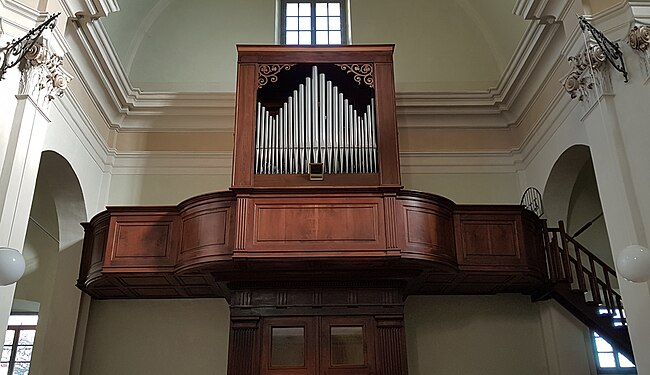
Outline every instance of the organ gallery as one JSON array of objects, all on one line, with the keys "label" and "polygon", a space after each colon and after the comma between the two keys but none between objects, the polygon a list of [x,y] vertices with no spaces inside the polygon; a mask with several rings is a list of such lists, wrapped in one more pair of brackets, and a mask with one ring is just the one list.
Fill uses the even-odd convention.
[{"label": "organ gallery", "polygon": [[404,302],[408,295],[521,293],[530,294],[542,285],[546,273],[540,223],[535,215],[518,206],[458,205],[443,197],[401,188],[393,70],[393,45],[307,47],[239,45],[232,181],[231,189],[189,198],[176,206],[150,207],[110,207],[85,224],[86,238],[78,287],[95,298],[225,298],[230,306],[229,375],[278,374],[407,374],[407,357],[404,333]]}]

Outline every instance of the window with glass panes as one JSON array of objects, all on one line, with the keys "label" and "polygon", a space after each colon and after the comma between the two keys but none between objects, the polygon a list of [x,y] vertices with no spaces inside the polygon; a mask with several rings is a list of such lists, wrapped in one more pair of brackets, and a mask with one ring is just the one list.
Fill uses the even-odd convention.
[{"label": "window with glass panes", "polygon": [[[635,366],[626,356],[614,349],[612,345],[595,331],[591,331],[598,372],[604,374],[610,373],[617,374],[636,374],[636,370]],[[614,316],[612,317],[613,325],[616,326],[624,326],[623,319],[621,315],[621,310],[615,310]],[[599,314],[603,315],[608,314],[608,309],[600,309]]]},{"label": "window with glass panes", "polygon": [[38,315],[10,315],[5,337],[3,349],[0,361],[0,375],[27,375],[29,372],[30,363],[32,355],[36,329],[38,319]]},{"label": "window with glass panes", "polygon": [[347,44],[346,31],[346,18],[345,1],[298,1],[282,0],[282,43],[290,45],[330,45]]}]

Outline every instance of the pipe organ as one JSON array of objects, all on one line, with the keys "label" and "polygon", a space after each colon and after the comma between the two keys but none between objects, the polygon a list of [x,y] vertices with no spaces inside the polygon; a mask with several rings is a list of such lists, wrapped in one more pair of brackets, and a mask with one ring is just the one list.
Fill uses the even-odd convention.
[{"label": "pipe organ", "polygon": [[[239,45],[238,77],[232,190],[256,188],[357,187],[379,187],[393,189],[400,188],[399,164],[392,61],[393,45],[361,46],[333,46],[308,48],[287,46],[249,46]],[[322,170],[322,180],[311,178],[312,168]]]},{"label": "pipe organ", "polygon": [[311,76],[305,78],[275,113],[258,101],[256,114],[255,145],[255,174],[302,174],[309,173],[309,164],[322,163],[324,173],[331,174],[358,173],[377,173],[377,154],[375,106],[373,97],[361,114],[332,81],[326,79],[326,75],[318,72],[318,66],[312,66]]}]

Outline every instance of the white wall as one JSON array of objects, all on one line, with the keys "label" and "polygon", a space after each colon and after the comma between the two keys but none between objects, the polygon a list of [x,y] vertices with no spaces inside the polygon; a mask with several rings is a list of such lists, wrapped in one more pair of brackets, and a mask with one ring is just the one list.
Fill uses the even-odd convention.
[{"label": "white wall", "polygon": [[540,375],[550,374],[546,359],[543,334],[538,305],[531,302],[529,297],[520,295],[495,295],[493,296],[412,296],[407,299],[405,317],[409,371],[410,375],[451,374],[478,375],[531,374]]},{"label": "white wall", "polygon": [[230,175],[198,174],[123,174],[123,175],[112,175],[109,195],[107,205],[175,205],[191,197],[205,193],[228,190],[231,183]]},{"label": "white wall", "polygon": [[[482,0],[443,1],[417,0],[398,2],[383,0],[350,0],[352,39],[354,44],[383,43],[394,43],[398,46],[395,54],[397,90],[402,91],[422,91],[467,89],[486,90],[495,86],[512,55],[527,25],[526,21],[512,14],[515,0],[502,1],[488,5]],[[134,86],[145,90],[160,91],[235,91],[236,44],[274,44],[276,30],[276,0],[222,1],[218,2],[202,0],[181,1],[165,0],[156,2],[148,1],[121,1],[122,10],[102,20]],[[206,35],[216,36],[204,45],[191,41]]]},{"label": "white wall", "polygon": [[107,301],[93,300],[91,308],[81,374],[87,375],[192,374],[226,374],[228,349],[229,321],[229,310],[226,302],[222,299],[195,299],[189,300],[180,299],[176,300],[113,300]]}]

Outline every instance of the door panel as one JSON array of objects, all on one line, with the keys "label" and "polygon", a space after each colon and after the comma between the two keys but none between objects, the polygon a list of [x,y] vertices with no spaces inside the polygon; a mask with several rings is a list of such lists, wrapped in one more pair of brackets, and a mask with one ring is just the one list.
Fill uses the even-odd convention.
[{"label": "door panel", "polygon": [[265,375],[317,375],[318,334],[317,325],[317,318],[311,317],[282,317],[278,318],[264,318],[260,374]]},{"label": "door panel", "polygon": [[320,374],[325,375],[368,375],[373,373],[375,363],[374,358],[374,328],[369,317],[322,317],[320,324],[321,342],[320,357]]}]

